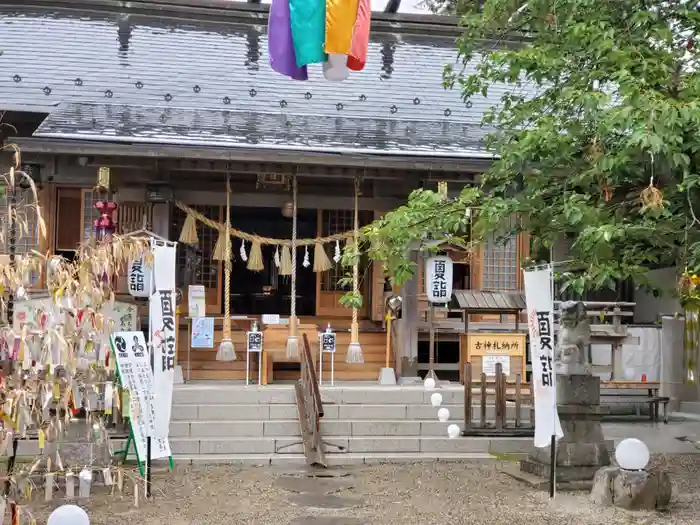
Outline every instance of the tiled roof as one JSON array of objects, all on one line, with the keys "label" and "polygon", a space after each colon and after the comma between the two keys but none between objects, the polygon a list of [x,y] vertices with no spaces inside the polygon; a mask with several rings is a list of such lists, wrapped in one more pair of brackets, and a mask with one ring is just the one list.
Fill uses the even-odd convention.
[{"label": "tiled roof", "polygon": [[134,143],[162,143],[199,146],[280,148],[310,151],[342,151],[348,149],[369,153],[446,154],[462,157],[479,154],[483,132],[479,126],[462,123],[352,117],[305,116],[243,111],[134,106],[124,105],[70,103],[59,106],[38,129],[35,135],[41,137],[70,138],[89,140],[127,141]]},{"label": "tiled roof", "polygon": [[[64,108],[40,132],[76,131],[78,121],[68,122],[79,110],[93,114],[88,129],[81,128],[80,134],[93,129],[92,119],[98,119],[96,126],[103,130],[113,127],[116,118],[139,115],[143,120],[128,123],[123,129],[138,130],[139,136],[183,136],[187,126],[199,142],[210,133],[232,143],[244,139],[247,144],[267,142],[291,145],[316,144],[377,151],[417,149],[446,153],[477,149],[484,132],[478,125],[484,110],[499,98],[504,89],[491,90],[488,100],[479,98],[466,107],[456,90],[444,90],[440,81],[444,66],[456,60],[454,38],[373,31],[366,70],[339,84],[324,80],[319,66],[311,69],[309,82],[291,81],[272,71],[267,62],[266,26],[239,22],[172,19],[115,12],[77,12],[73,10],[0,7],[0,107],[81,104]],[[243,126],[234,132],[246,131],[255,121],[261,124],[247,136],[225,137],[224,118],[226,114]],[[146,126],[159,121],[161,114],[169,109],[176,126],[166,131],[162,126],[149,132]],[[111,136],[120,141],[118,132]]]}]

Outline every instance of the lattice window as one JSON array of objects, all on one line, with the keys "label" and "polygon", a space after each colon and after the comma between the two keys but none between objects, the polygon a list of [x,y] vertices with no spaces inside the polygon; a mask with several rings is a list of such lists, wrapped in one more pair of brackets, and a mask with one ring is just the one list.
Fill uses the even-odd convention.
[{"label": "lattice window", "polygon": [[517,237],[514,235],[509,237],[504,245],[502,237],[494,237],[486,241],[483,248],[483,277],[481,285],[482,290],[497,291],[518,290],[518,260]]},{"label": "lattice window", "polygon": [[[177,267],[178,271],[177,280],[178,287],[184,287],[191,284],[196,285],[203,285],[207,288],[216,289],[218,285],[218,262],[212,259],[214,249],[218,234],[215,230],[197,222],[197,231],[199,242],[196,246],[187,246],[177,250]],[[174,208],[171,238],[178,239],[186,217],[185,213],[178,208]],[[192,208],[210,219],[217,221],[221,220],[221,210],[219,206],[193,205]]]},{"label": "lattice window", "polygon": [[[34,197],[31,189],[17,191],[17,201],[16,208],[19,214],[19,220],[22,225],[18,224],[15,247],[16,247],[16,254],[25,254],[38,249],[38,224]],[[2,229],[2,234],[0,237],[0,254],[8,254],[9,230],[8,210],[9,196],[3,189],[0,199],[0,226]]]},{"label": "lattice window", "polygon": [[[353,210],[322,210],[322,236],[327,236],[352,230],[354,222],[354,214]],[[346,291],[351,289],[351,286],[344,287],[338,286],[338,281],[345,276],[347,269],[340,264],[334,264],[330,270],[322,274],[321,285],[321,291]],[[370,223],[372,220],[372,212],[360,211],[358,218],[360,227]],[[325,248],[329,257],[332,261],[335,254],[335,243],[325,244]],[[359,270],[361,280],[368,266],[368,261],[363,257],[361,261]],[[341,241],[341,250],[344,249],[344,241]]]}]

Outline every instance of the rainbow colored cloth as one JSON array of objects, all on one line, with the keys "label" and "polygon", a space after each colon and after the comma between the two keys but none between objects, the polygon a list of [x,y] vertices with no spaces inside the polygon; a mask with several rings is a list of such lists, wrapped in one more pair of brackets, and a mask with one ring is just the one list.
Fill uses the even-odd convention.
[{"label": "rainbow colored cloth", "polygon": [[340,81],[348,77],[350,70],[360,71],[364,68],[367,56],[371,17],[371,9],[370,0],[272,0],[268,23],[268,50],[270,65],[274,71],[296,80],[308,80],[307,65],[322,63],[325,77],[329,80]]}]

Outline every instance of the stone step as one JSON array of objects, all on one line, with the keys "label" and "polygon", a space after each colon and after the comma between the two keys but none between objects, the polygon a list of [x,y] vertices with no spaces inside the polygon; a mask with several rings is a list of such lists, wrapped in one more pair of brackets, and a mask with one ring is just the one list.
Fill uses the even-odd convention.
[{"label": "stone step", "polygon": [[[172,407],[172,421],[249,421],[290,420],[298,417],[296,404],[203,404],[201,405],[178,405]],[[324,420],[336,419],[347,420],[437,420],[438,407],[423,403],[424,404],[406,404],[324,405]],[[453,419],[463,419],[463,407],[459,405],[445,406]],[[480,405],[472,405],[472,418],[475,422],[480,420]],[[530,412],[529,407],[521,407],[521,420],[529,422]],[[487,420],[493,420],[495,416],[495,406],[487,406]],[[509,405],[507,409],[507,419],[512,420],[515,416],[515,406]]]},{"label": "stone step", "polygon": [[[475,453],[486,454],[491,453],[504,454],[527,453],[532,449],[532,438],[489,438],[463,437],[452,439],[446,437],[424,436],[419,437],[371,436],[332,436],[325,438],[327,454],[360,453],[384,453],[391,454],[414,453]],[[173,456],[275,454],[303,454],[303,447],[298,437],[273,438],[269,437],[203,438],[171,438],[170,443]]]},{"label": "stone step", "polygon": [[[297,437],[301,436],[299,420],[238,421],[172,421],[170,428],[170,438],[249,437]],[[461,420],[451,420],[447,422],[414,420],[402,420],[321,420],[321,427],[323,436],[377,436],[381,437],[392,436],[432,436],[443,437],[447,436],[447,429],[450,424],[456,424],[462,429],[465,423]]]},{"label": "stone step", "polygon": [[[459,385],[428,392],[421,386],[391,386],[367,385],[363,386],[322,387],[321,391],[323,404],[336,405],[392,404],[404,405],[411,404],[430,404],[432,393],[439,392],[442,396],[444,405],[461,405],[464,401],[464,389]],[[175,387],[173,394],[173,406],[185,405],[248,404],[252,405],[289,404],[296,403],[293,385],[244,386],[240,385],[182,385]]]},{"label": "stone step", "polygon": [[[451,462],[482,460],[493,460],[498,459],[494,455],[482,453],[415,453],[397,454],[375,453],[350,453],[327,455],[326,459],[329,467],[368,464],[392,463]],[[231,464],[253,466],[282,465],[306,465],[306,460],[304,454],[266,454],[232,455],[221,454],[219,455],[185,455],[175,456],[174,461],[178,464],[204,465],[209,464]]]}]

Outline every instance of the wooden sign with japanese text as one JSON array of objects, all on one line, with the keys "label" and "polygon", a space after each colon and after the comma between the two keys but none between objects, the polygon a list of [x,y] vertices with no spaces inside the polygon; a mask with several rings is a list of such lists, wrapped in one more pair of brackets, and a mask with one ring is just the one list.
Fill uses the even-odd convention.
[{"label": "wooden sign with japanese text", "polygon": [[522,381],[526,382],[526,354],[527,334],[522,333],[471,332],[467,334],[461,334],[460,341],[462,370],[464,363],[468,362],[472,364],[473,379],[478,380],[483,372],[489,377],[495,376],[495,367],[498,362],[503,366],[503,372],[510,381],[514,380],[516,374],[520,374]]},{"label": "wooden sign with japanese text", "polygon": [[467,335],[468,343],[468,350],[470,355],[505,355],[518,357],[525,356],[526,344],[526,334],[490,333],[470,333]]}]

